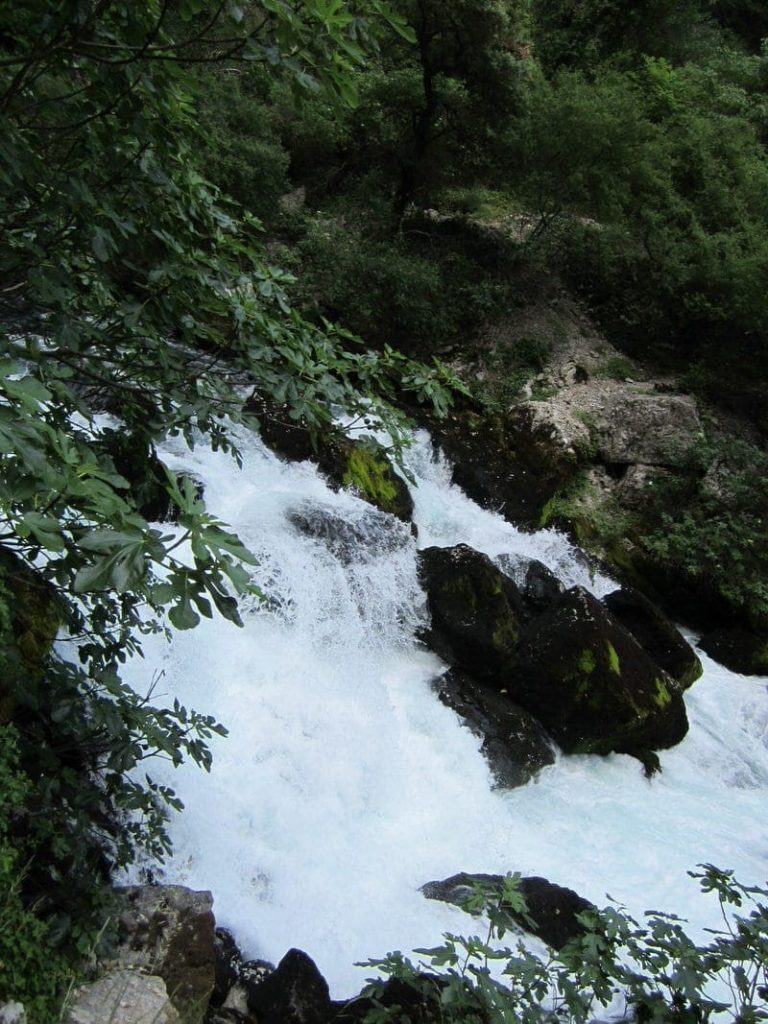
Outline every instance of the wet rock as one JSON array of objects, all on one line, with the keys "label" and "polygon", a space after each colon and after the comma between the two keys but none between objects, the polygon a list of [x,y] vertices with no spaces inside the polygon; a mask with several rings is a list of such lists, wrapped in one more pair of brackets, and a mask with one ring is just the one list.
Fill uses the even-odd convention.
[{"label": "wet rock", "polygon": [[498,569],[488,557],[465,545],[450,548],[431,547],[419,553],[419,572],[432,621],[428,639],[434,650],[443,657],[465,668],[478,678],[487,678],[501,689],[513,663],[522,619],[525,614],[522,598],[514,581]]},{"label": "wet rock", "polygon": [[[445,1019],[442,1006],[435,996],[446,984],[444,978],[425,973],[418,976],[427,986],[427,991],[399,978],[389,978],[385,981],[376,982],[365,990],[365,994],[349,1002],[334,1004],[333,1024],[345,1024],[349,1022],[365,1022],[370,1014],[384,1009],[393,1012],[393,1019],[409,1024],[443,1024]],[[482,1007],[477,1005],[477,1019],[482,1019]],[[476,1019],[469,1015],[469,1007],[466,1007],[469,1019]]]},{"label": "wet rock", "polygon": [[530,563],[526,572],[523,593],[527,605],[532,609],[538,612],[545,610],[564,593],[565,587],[552,571],[540,561],[535,560]]},{"label": "wet rock", "polygon": [[215,929],[214,938],[215,976],[214,986],[210,1002],[217,1007],[223,1005],[229,992],[237,982],[240,976],[242,961],[241,953],[233,936],[228,930],[220,927]]},{"label": "wet rock", "polygon": [[631,634],[609,614],[602,603],[578,586],[566,592],[549,610],[534,620],[521,631],[516,669],[510,677],[509,696],[538,719],[566,753],[608,753],[613,751],[633,754],[670,747],[683,740],[689,726],[679,686],[650,659]]},{"label": "wet rock", "polygon": [[181,1018],[169,999],[165,982],[158,976],[146,975],[134,970],[112,971],[91,984],[82,987],[75,992],[65,1018],[65,1024],[140,1024],[181,1024]]},{"label": "wet rock", "polygon": [[768,676],[768,640],[744,629],[734,627],[716,629],[706,634],[699,643],[700,648],[712,658],[733,672],[745,675]]},{"label": "wet rock", "polygon": [[625,587],[610,594],[604,599],[604,603],[614,618],[620,622],[634,637],[655,663],[666,672],[684,689],[690,687],[702,674],[702,665],[694,650],[664,613],[638,590],[630,587]]},{"label": "wet rock", "polygon": [[333,1011],[328,986],[315,964],[307,954],[293,948],[283,958],[274,972],[258,985],[248,989],[248,1004],[250,1012],[255,1014],[260,1024],[325,1024]]},{"label": "wet rock", "polygon": [[407,545],[411,536],[406,526],[392,516],[374,509],[367,510],[354,521],[345,518],[330,506],[317,502],[307,502],[288,512],[288,519],[299,532],[320,541],[338,558],[345,564],[357,561],[389,555]]},{"label": "wet rock", "polygon": [[452,669],[435,684],[441,701],[459,714],[472,732],[483,739],[482,749],[499,787],[512,788],[525,785],[543,768],[556,762],[552,743],[540,723],[525,711],[512,703],[507,697],[490,687],[477,682],[459,670]]},{"label": "wet rock", "polygon": [[[570,889],[556,885],[541,877],[532,876],[520,879],[519,891],[524,897],[527,909],[524,914],[501,901],[502,905],[517,926],[542,940],[555,949],[561,949],[570,941],[584,934],[587,929],[578,919],[578,915],[595,910],[594,905]],[[464,907],[467,901],[474,893],[478,885],[487,893],[500,899],[503,895],[505,879],[502,875],[460,873],[443,880],[426,883],[421,890],[426,897]]]},{"label": "wet rock", "polygon": [[453,463],[453,481],[481,506],[499,512],[512,522],[528,526],[537,526],[546,503],[573,480],[579,468],[579,458],[573,446],[559,447],[557,434],[539,420],[538,403],[531,403],[505,414],[492,416],[465,409],[440,422],[430,424],[435,440]]},{"label": "wet rock", "polygon": [[123,895],[124,905],[119,921],[119,941],[118,962],[121,967],[149,970],[163,979],[172,1002],[187,1024],[194,1024],[202,1020],[216,981],[215,921],[212,911],[213,900],[210,892],[195,892],[180,886],[141,886],[117,890]]},{"label": "wet rock", "polygon": [[595,424],[600,458],[606,463],[642,464],[648,466],[678,466],[684,462],[688,452],[701,436],[701,425],[695,400],[690,396],[651,392],[635,393],[627,386],[613,394],[596,416]]},{"label": "wet rock", "polygon": [[205,1024],[253,1024],[254,1018],[243,1012],[237,1009],[226,1007],[210,1008],[205,1019]]},{"label": "wet rock", "polygon": [[413,501],[406,483],[394,470],[384,448],[372,438],[354,439],[346,436],[340,428],[330,425],[321,430],[312,431],[304,420],[292,421],[286,408],[257,397],[248,402],[249,412],[257,418],[263,442],[280,456],[291,461],[311,461],[317,464],[331,486],[337,489],[344,487],[355,491],[362,498],[381,510],[409,522],[413,513]]}]

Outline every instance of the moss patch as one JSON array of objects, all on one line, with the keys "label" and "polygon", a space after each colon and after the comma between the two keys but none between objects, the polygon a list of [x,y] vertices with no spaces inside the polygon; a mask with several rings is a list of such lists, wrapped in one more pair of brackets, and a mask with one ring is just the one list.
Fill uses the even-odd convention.
[{"label": "moss patch", "polygon": [[606,641],[606,645],[608,656],[609,670],[619,677],[621,674],[621,666],[618,654],[614,646],[610,641]]},{"label": "moss patch", "polygon": [[594,654],[591,649],[585,648],[581,653],[578,665],[580,672],[588,675],[593,673],[597,667],[597,663]]},{"label": "moss patch", "polygon": [[655,703],[662,709],[667,707],[672,702],[672,696],[665,681],[660,678],[656,680],[656,693],[654,697]]}]

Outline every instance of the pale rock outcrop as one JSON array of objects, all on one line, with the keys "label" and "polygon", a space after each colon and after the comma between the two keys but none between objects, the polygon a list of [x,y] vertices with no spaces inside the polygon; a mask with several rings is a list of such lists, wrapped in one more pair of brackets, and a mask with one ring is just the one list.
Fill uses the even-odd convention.
[{"label": "pale rock outcrop", "polygon": [[92,983],[80,987],[75,993],[64,1018],[66,1024],[181,1024],[181,1018],[169,999],[165,982],[159,977],[126,969],[112,971]]}]

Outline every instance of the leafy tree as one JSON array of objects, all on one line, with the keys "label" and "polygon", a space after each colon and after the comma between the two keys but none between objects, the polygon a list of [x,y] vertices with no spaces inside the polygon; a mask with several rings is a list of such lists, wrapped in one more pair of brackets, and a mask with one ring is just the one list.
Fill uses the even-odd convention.
[{"label": "leafy tree", "polygon": [[361,103],[354,116],[353,138],[359,146],[359,159],[395,172],[393,201],[398,221],[412,202],[428,204],[437,186],[456,178],[464,180],[493,163],[493,148],[498,129],[514,109],[525,54],[523,6],[516,0],[455,0],[447,4],[439,0],[399,0],[398,8],[415,38],[415,45],[406,38],[385,46],[380,64],[362,77],[360,85]]},{"label": "leafy tree", "polygon": [[[399,438],[389,400],[398,388],[443,402],[442,371],[413,367],[392,351],[374,357],[345,331],[307,323],[289,305],[290,275],[271,264],[259,236],[259,222],[233,205],[201,175],[195,160],[195,68],[203,63],[266,67],[338,105],[354,98],[352,75],[380,30],[401,23],[381,0],[344,4],[313,0],[208,5],[198,0],[117,3],[112,0],[21,0],[0,10],[0,532],[5,603],[11,622],[14,596],[31,570],[39,593],[49,595],[80,664],[49,655],[45,680],[21,673],[9,698],[19,730],[21,765],[39,787],[38,856],[32,877],[47,899],[40,913],[58,909],[57,934],[73,934],[87,892],[110,868],[130,862],[139,845],[160,856],[167,847],[165,808],[179,805],[173,793],[138,775],[140,764],[155,753],[209,765],[206,739],[221,727],[204,715],[152,706],[152,681],[140,695],[120,681],[119,665],[140,650],[142,635],[172,626],[187,630],[216,612],[238,623],[237,596],[255,592],[252,555],[200,503],[193,487],[155,463],[153,483],[176,508],[178,530],[150,524],[141,489],[129,484],[127,465],[151,465],[153,441],[168,433],[238,454],[230,426],[244,419],[242,384],[284,403],[318,429],[330,421],[334,406],[383,418]],[[135,448],[129,459],[101,412],[118,418],[120,434]]]}]

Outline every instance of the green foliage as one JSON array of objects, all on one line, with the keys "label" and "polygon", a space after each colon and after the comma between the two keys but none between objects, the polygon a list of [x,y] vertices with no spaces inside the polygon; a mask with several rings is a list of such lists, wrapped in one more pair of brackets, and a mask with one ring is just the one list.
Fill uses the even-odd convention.
[{"label": "green foliage", "polygon": [[[263,85],[264,67],[334,107],[354,99],[354,72],[385,25],[408,35],[407,28],[382,0],[354,5],[303,0],[300,3],[224,3],[213,18],[197,3],[88,4],[82,0],[24,0],[0,12],[0,554],[20,569],[3,574],[1,658],[18,669],[2,679],[0,720],[23,721],[18,755],[23,772],[34,784],[36,857],[23,878],[24,898],[39,900],[41,916],[69,948],[81,948],[101,901],[100,887],[111,871],[132,861],[139,848],[161,857],[167,849],[166,809],[181,806],[171,790],[156,786],[143,763],[158,754],[176,763],[187,756],[204,768],[210,765],[206,740],[224,729],[207,716],[153,705],[154,678],[135,693],[119,677],[127,656],[140,653],[142,635],[168,628],[189,629],[216,614],[238,623],[238,597],[259,593],[251,554],[226,527],[207,512],[190,480],[179,480],[153,457],[153,442],[170,433],[237,454],[233,425],[248,420],[238,387],[244,380],[317,426],[329,423],[333,407],[385,421],[394,432],[396,454],[403,437],[392,398],[402,390],[445,409],[441,368],[413,365],[390,349],[368,354],[348,331],[310,324],[290,306],[286,290],[293,278],[272,263],[251,214],[243,214],[202,176],[194,97],[201,87],[195,62],[258,69]],[[57,606],[54,629],[20,632],[14,606],[29,577]],[[268,208],[281,188],[286,160],[265,131],[262,170],[272,176],[252,205]],[[223,146],[214,170],[245,194],[257,179],[237,183],[232,151]],[[178,509],[173,527],[148,523],[157,493]],[[40,641],[33,668],[17,653],[21,637]],[[49,647],[59,625],[71,656]],[[232,123],[253,113],[247,104],[232,103]],[[104,411],[117,417],[118,442]]]},{"label": "green foliage", "polygon": [[657,497],[658,518],[652,527],[644,529],[644,543],[660,562],[684,573],[694,585],[715,592],[758,631],[768,631],[768,586],[765,579],[768,562],[768,535],[765,512],[768,507],[768,454],[745,442],[715,440],[703,444],[695,454],[693,485],[690,478],[671,479]]},{"label": "green foliage", "polygon": [[21,1002],[26,1008],[30,1024],[46,1024],[57,1017],[57,1011],[71,976],[71,967],[65,956],[51,944],[48,924],[39,915],[35,906],[28,906],[24,900],[25,876],[30,866],[27,859],[36,856],[35,845],[28,840],[20,844],[15,833],[16,820],[25,815],[34,803],[34,788],[31,780],[19,770],[19,734],[12,728],[0,725],[0,1004],[12,999]]},{"label": "green foliage", "polygon": [[[514,948],[502,944],[507,933],[517,931],[511,911],[525,914],[527,909],[519,888],[519,876],[507,876],[502,894],[479,885],[464,908],[475,914],[485,911],[488,923],[486,936],[446,935],[442,946],[417,950],[417,961],[396,953],[366,964],[412,989],[420,1021],[504,1023],[518,1021],[530,1024],[556,1019],[573,1024],[587,1024],[610,1007],[613,1014],[649,1022],[705,1022],[719,1020],[752,1024],[768,1019],[768,890],[739,884],[730,873],[708,865],[691,876],[698,880],[704,893],[715,894],[720,912],[705,942],[697,942],[686,933],[684,921],[672,914],[649,912],[642,925],[616,906],[578,916],[586,931],[559,951],[538,955],[519,940]],[[386,999],[386,982],[377,979],[366,989],[375,1006],[366,1019],[369,1024],[410,1019],[401,1006]]]},{"label": "green foliage", "polygon": [[513,151],[519,153],[519,186],[536,206],[545,225],[560,225],[550,234],[551,254],[620,342],[641,355],[673,340],[679,360],[694,350],[699,358],[709,353],[721,360],[724,345],[734,361],[748,352],[765,360],[766,309],[761,293],[768,269],[768,167],[763,126],[767,94],[766,58],[722,49],[705,61],[676,67],[662,59],[648,60],[633,74],[568,72],[540,82],[532,92]]}]

